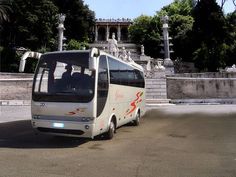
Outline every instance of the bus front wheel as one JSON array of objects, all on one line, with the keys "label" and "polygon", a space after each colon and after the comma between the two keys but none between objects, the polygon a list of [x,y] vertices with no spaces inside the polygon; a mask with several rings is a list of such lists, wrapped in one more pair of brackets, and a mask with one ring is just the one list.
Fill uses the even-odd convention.
[{"label": "bus front wheel", "polygon": [[110,122],[109,129],[106,135],[107,139],[112,139],[114,135],[116,129],[114,120],[113,120]]}]

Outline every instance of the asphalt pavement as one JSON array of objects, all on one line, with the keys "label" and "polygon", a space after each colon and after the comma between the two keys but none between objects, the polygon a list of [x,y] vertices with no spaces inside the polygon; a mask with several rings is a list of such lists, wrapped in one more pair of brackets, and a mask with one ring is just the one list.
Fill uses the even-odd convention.
[{"label": "asphalt pavement", "polygon": [[30,106],[1,106],[0,127],[0,177],[78,177],[168,177],[236,177],[236,105],[184,105],[177,106],[161,107],[155,110],[148,111],[145,116],[141,119],[141,124],[137,127],[130,125],[123,126],[117,130],[114,139],[110,140],[106,140],[101,136],[97,137],[93,140],[74,138],[69,138],[55,137],[44,135],[35,135],[30,124]]}]

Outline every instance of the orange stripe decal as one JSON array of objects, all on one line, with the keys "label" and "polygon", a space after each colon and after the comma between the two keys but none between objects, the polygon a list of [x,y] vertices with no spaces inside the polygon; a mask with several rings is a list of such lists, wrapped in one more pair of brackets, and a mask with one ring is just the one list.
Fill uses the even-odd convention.
[{"label": "orange stripe decal", "polygon": [[143,100],[139,98],[143,95],[143,92],[138,92],[136,95],[136,99],[132,101],[130,105],[132,106],[130,111],[125,115],[127,115],[133,112],[136,108],[137,106],[135,105],[141,101],[139,100]]}]

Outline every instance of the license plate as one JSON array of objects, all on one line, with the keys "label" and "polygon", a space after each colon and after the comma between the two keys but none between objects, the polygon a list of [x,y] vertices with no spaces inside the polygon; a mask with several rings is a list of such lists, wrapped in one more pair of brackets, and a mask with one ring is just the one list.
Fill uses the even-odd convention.
[{"label": "license plate", "polygon": [[64,123],[53,123],[53,127],[58,128],[64,128]]}]

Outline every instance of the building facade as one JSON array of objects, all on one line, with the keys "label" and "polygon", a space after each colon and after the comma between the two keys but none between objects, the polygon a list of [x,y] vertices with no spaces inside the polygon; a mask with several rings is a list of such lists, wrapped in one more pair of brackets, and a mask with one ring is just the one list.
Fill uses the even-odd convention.
[{"label": "building facade", "polygon": [[102,19],[100,18],[96,20],[95,29],[95,42],[105,42],[109,40],[107,39],[111,39],[112,35],[112,33],[115,33],[116,39],[119,42],[125,43],[129,42],[128,29],[128,27],[132,24],[132,20],[123,18],[121,19]]}]

